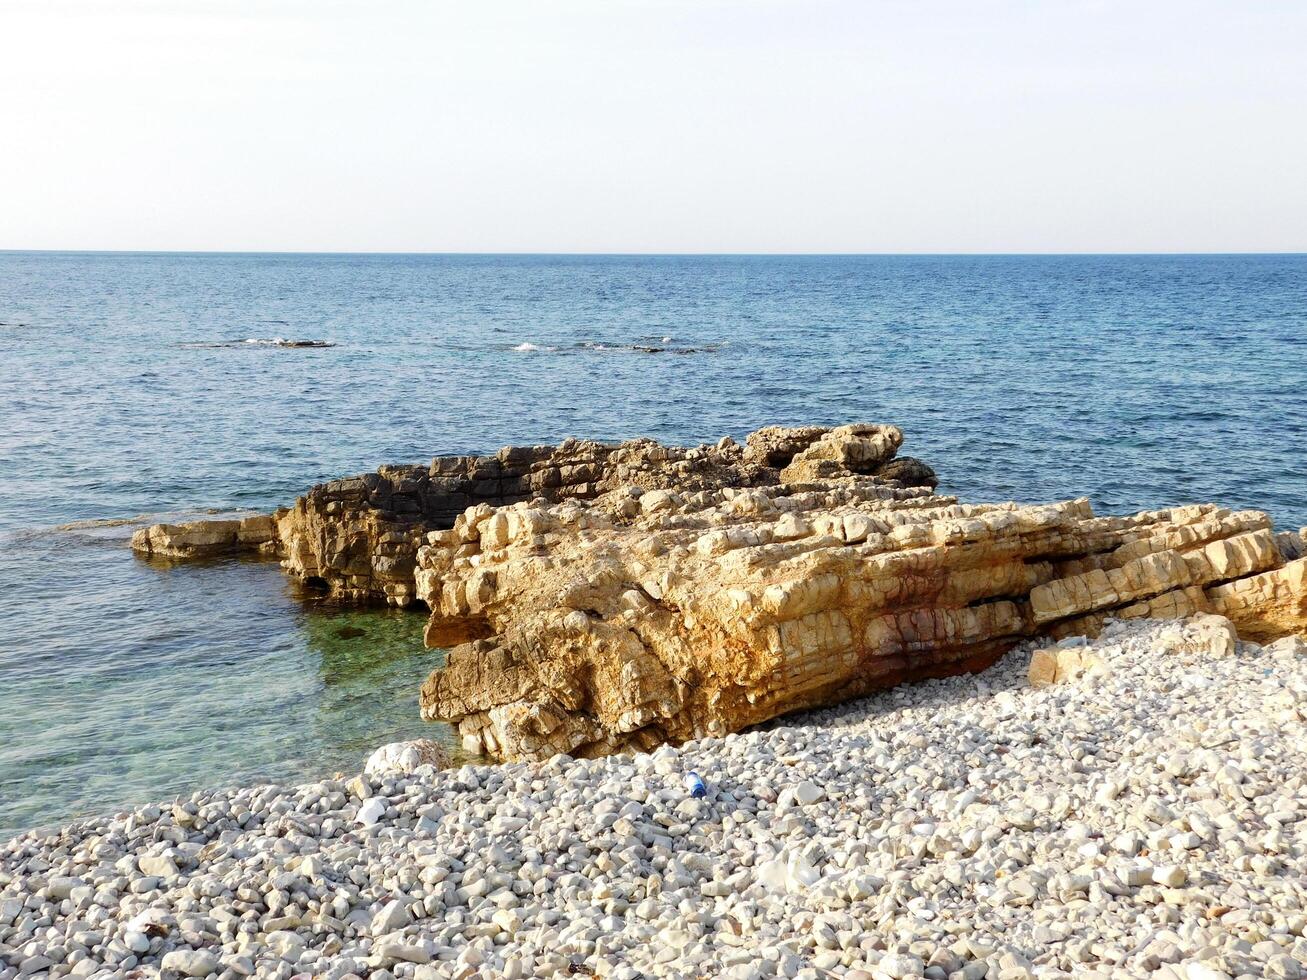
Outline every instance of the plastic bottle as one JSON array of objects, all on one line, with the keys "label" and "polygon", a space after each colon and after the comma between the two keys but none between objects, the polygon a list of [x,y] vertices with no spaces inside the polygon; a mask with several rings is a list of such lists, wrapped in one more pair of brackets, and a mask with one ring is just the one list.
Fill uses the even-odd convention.
[{"label": "plastic bottle", "polygon": [[706,786],[701,777],[695,771],[690,771],[685,774],[684,779],[684,783],[691,796],[695,798],[704,798],[707,794]]}]

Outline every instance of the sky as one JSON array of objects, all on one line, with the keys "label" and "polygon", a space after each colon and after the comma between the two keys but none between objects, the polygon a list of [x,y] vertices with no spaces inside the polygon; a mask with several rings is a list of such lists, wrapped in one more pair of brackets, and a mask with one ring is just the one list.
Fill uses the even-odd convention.
[{"label": "sky", "polygon": [[1307,2],[1289,0],[586,0],[0,0],[0,249],[62,249],[553,252],[986,252],[1307,251]]}]

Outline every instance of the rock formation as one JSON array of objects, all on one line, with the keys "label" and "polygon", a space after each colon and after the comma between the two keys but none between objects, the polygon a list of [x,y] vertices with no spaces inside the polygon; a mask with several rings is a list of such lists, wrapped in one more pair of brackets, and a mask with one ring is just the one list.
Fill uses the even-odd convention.
[{"label": "rock formation", "polygon": [[[424,716],[455,721],[469,748],[510,759],[597,754],[736,731],[799,709],[845,700],[904,680],[983,667],[1024,637],[1096,633],[1107,618],[1166,617],[1208,612],[1228,617],[1247,638],[1262,639],[1307,627],[1306,559],[1294,559],[1296,536],[1276,536],[1265,514],[1198,505],[1117,517],[1097,517],[1084,499],[1042,506],[966,505],[923,489],[885,485],[874,478],[849,476],[794,484],[681,492],[637,490],[592,501],[471,509],[418,553],[417,593],[432,608],[428,644],[454,647],[421,690]],[[814,478],[831,457],[824,451],[790,461],[782,471]]]},{"label": "rock formation", "polygon": [[714,445],[685,448],[664,446],[647,438],[616,444],[570,439],[557,446],[505,447],[493,455],[436,457],[429,466],[384,466],[374,473],[332,481],[312,488],[290,508],[243,520],[204,520],[176,525],[155,525],[135,533],[131,547],[145,555],[182,559],[249,553],[280,556],[285,570],[342,602],[410,605],[415,601],[414,575],[416,554],[429,531],[450,528],[467,507],[504,505],[531,500],[593,499],[620,488],[695,490],[726,487],[774,485],[820,471],[828,478],[872,473],[907,484],[935,486],[937,477],[927,465],[911,458],[894,458],[903,434],[893,426],[849,425],[839,427],[765,428],[749,435],[743,448],[727,437]]},{"label": "rock formation", "polygon": [[[278,555],[288,572],[324,588],[337,600],[428,606],[427,644],[452,649],[421,690],[422,714],[456,723],[468,748],[510,759],[596,754],[735,731],[802,708],[842,701],[900,681],[984,667],[1025,637],[1095,635],[1109,618],[1180,617],[1204,612],[1227,618],[1244,638],[1263,641],[1307,628],[1307,550],[1301,533],[1275,533],[1266,514],[1195,505],[1120,517],[1096,516],[1085,499],[1044,505],[968,504],[934,493],[935,473],[922,462],[897,455],[903,435],[893,426],[762,428],[745,439],[683,449],[641,439],[615,445],[570,439],[557,446],[506,448],[491,456],[437,457],[429,467],[397,466],[315,487],[289,508],[266,517],[157,526],[136,532],[132,546],[143,553],[179,557],[246,552]],[[1042,682],[1074,676],[1087,666],[1055,652],[1038,670]]]},{"label": "rock formation", "polygon": [[238,519],[204,520],[179,524],[157,524],[135,532],[132,538],[132,549],[146,555],[170,558],[210,557],[235,553],[275,554],[279,545],[276,516],[257,515]]}]

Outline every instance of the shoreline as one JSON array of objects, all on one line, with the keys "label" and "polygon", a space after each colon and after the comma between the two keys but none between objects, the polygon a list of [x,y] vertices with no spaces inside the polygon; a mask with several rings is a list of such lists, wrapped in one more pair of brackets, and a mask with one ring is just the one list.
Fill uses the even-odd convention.
[{"label": "shoreline", "polygon": [[[1143,620],[1109,624],[1097,641],[1062,640],[1087,673],[1040,689],[1028,683],[1033,644],[1025,644],[985,672],[901,687],[750,731],[643,754],[464,767],[377,778],[205,790],[185,799],[74,823],[46,837],[22,836],[0,847],[0,975],[112,976],[139,967],[148,975],[257,976],[494,977],[565,975],[579,967],[602,976],[892,976],[1058,975],[1116,968],[1131,976],[1169,968],[1171,976],[1298,975],[1307,961],[1304,919],[1307,644],[1291,639],[1230,649],[1202,622]],[[692,799],[682,779],[691,768],[707,782],[707,798]]]},{"label": "shoreline", "polygon": [[[1267,514],[1199,504],[1121,516],[1095,514],[1084,497],[1043,505],[968,503],[938,493],[932,467],[896,453],[904,437],[894,425],[765,427],[691,448],[572,440],[395,468],[321,484],[274,514],[139,528],[131,546],[148,561],[277,557],[291,578],[339,603],[428,609],[424,643],[450,652],[420,688],[421,715],[455,722],[463,743],[503,762],[440,769],[415,741],[378,748],[358,777],[226,786],[18,837],[0,851],[0,980],[22,976],[371,977],[417,980],[570,975],[757,978],[843,976],[971,980],[1105,972],[1144,974],[1178,962],[1175,980],[1261,973],[1296,980],[1307,968],[1303,789],[1307,676],[1307,573],[1302,532],[1276,532]],[[1286,915],[1235,915],[1259,902]]]}]

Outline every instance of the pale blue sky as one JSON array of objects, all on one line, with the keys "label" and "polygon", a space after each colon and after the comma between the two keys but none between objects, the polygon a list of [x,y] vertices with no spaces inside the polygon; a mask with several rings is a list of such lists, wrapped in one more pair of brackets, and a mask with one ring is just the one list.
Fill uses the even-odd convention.
[{"label": "pale blue sky", "polygon": [[1020,0],[459,0],[0,0],[0,248],[517,251],[1068,251],[1307,250],[1307,2]]}]

